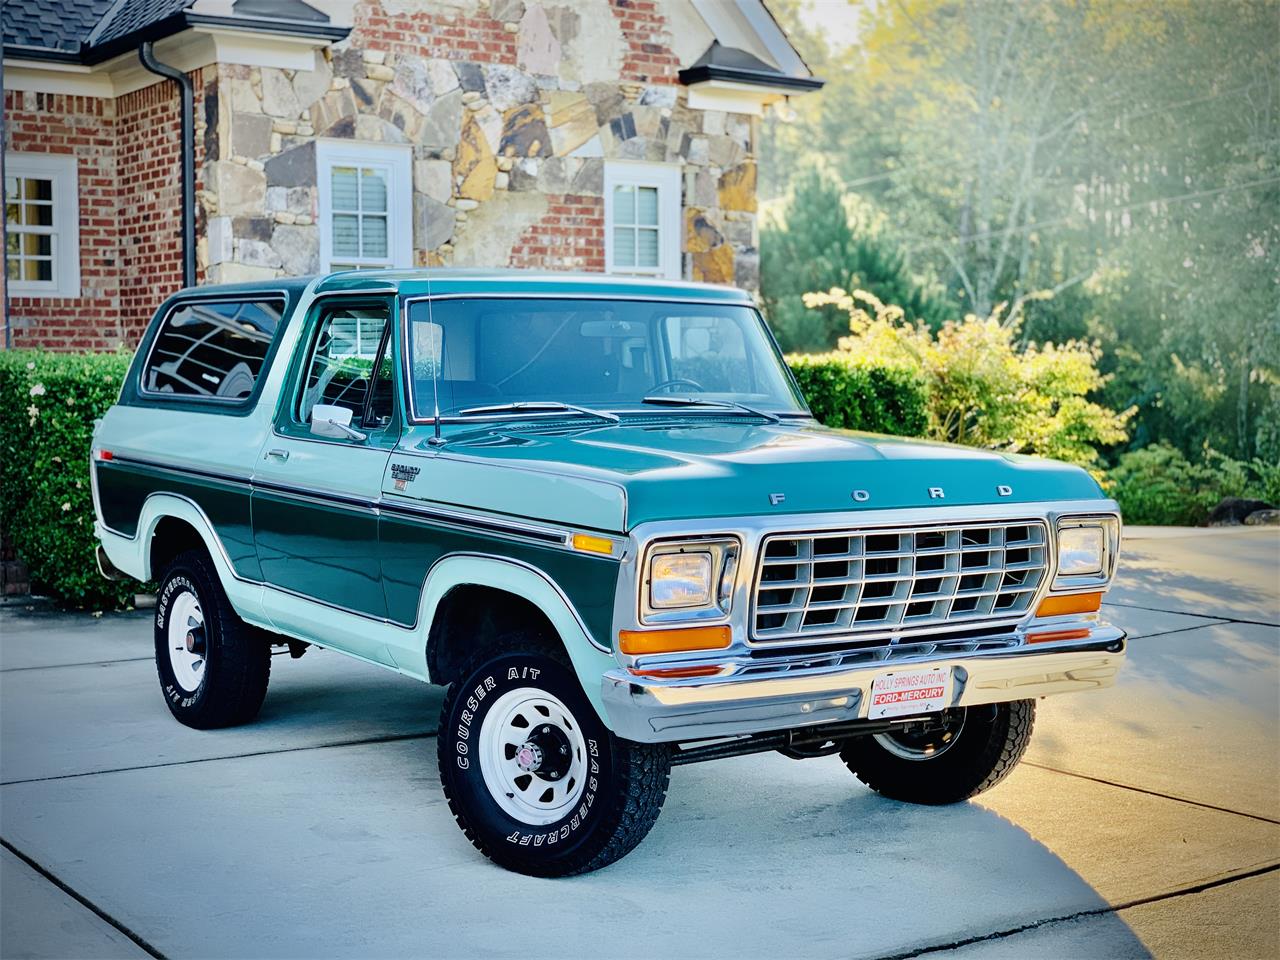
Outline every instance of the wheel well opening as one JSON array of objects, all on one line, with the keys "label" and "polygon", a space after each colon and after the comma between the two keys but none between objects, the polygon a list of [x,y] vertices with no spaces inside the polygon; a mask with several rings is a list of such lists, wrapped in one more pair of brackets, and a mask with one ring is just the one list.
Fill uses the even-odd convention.
[{"label": "wheel well opening", "polygon": [[458,679],[463,667],[476,652],[512,633],[519,632],[525,635],[525,642],[563,652],[563,645],[554,626],[541,609],[524,597],[496,588],[472,584],[454,586],[441,600],[428,635],[427,661],[431,682],[444,685]]},{"label": "wheel well opening", "polygon": [[186,521],[175,517],[163,517],[153,531],[150,546],[150,570],[152,579],[158,579],[177,555],[191,549],[205,549],[205,543],[196,528]]}]

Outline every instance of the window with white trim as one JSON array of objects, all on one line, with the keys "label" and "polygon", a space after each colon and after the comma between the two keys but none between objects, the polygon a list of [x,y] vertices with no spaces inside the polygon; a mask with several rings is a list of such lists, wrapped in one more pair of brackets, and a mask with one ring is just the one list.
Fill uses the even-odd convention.
[{"label": "window with white trim", "polygon": [[412,266],[413,261],[412,222],[411,148],[407,146],[348,142],[318,141],[317,146],[317,167],[322,271]]},{"label": "window with white trim", "polygon": [[619,161],[605,164],[606,271],[611,273],[680,279],[681,274],[681,237],[680,233],[681,175],[678,165],[635,163]]},{"label": "window with white trim", "polygon": [[4,193],[6,224],[6,277],[9,290],[17,295],[51,297],[78,297],[80,293],[78,177],[76,158],[72,155],[5,153]]}]

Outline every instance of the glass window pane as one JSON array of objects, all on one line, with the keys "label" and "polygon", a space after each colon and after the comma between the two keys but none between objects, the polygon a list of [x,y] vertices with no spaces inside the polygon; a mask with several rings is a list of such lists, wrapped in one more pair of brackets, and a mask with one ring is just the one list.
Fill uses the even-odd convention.
[{"label": "glass window pane", "polygon": [[653,187],[638,187],[637,192],[637,213],[635,223],[652,226],[658,225],[658,189]]},{"label": "glass window pane", "polygon": [[22,249],[24,254],[30,256],[51,256],[52,252],[51,248],[52,236],[45,234],[22,234]]},{"label": "glass window pane", "polygon": [[24,217],[24,223],[28,225],[45,226],[52,226],[53,220],[53,208],[51,204],[34,204],[30,203],[25,206]]},{"label": "glass window pane", "polygon": [[6,221],[10,224],[18,224],[20,216],[20,205],[16,203],[7,203],[5,207],[6,213]]},{"label": "glass window pane", "polygon": [[624,267],[636,266],[635,231],[628,227],[615,227],[614,236],[613,257],[615,266]]},{"label": "glass window pane", "polygon": [[177,308],[164,319],[156,336],[143,370],[144,390],[155,393],[227,399],[241,399],[251,395],[269,348],[279,328],[284,305],[281,301],[227,301],[188,303]]},{"label": "glass window pane", "polygon": [[[523,401],[556,400],[613,410],[619,406],[658,416],[657,408],[642,403],[657,385],[675,376],[696,379],[711,394],[766,410],[798,410],[800,405],[780,356],[775,351],[762,321],[753,308],[737,305],[669,305],[653,302],[596,301],[510,298],[501,301],[461,298],[410,305],[408,352],[411,362],[414,407],[419,415],[430,415],[438,405],[446,417],[473,406]],[[671,415],[690,416],[692,409]]]},{"label": "glass window pane", "polygon": [[6,273],[8,279],[13,280],[20,279],[21,260],[11,258],[7,260],[7,268]]},{"label": "glass window pane", "polygon": [[18,196],[18,178],[13,176],[7,176],[4,181],[4,192],[6,198],[12,198],[16,199]]},{"label": "glass window pane", "polygon": [[25,178],[23,196],[28,199],[52,201],[52,180],[33,178]]},{"label": "glass window pane", "polygon": [[627,185],[620,185],[615,187],[614,194],[613,216],[615,224],[633,224],[635,220],[635,192],[634,187]]},{"label": "glass window pane", "polygon": [[352,411],[352,425],[361,425],[372,377],[379,360],[377,353],[389,317],[385,309],[371,308],[335,308],[322,320],[307,370],[306,385],[299,404],[298,417],[301,422],[309,422],[313,407],[318,403],[343,407]]},{"label": "glass window pane", "polygon": [[358,216],[351,214],[335,214],[332,219],[333,229],[332,250],[335,255],[346,257],[360,257]]},{"label": "glass window pane", "polygon": [[368,258],[385,258],[387,254],[387,221],[386,217],[366,216],[363,220],[361,256]]},{"label": "glass window pane", "polygon": [[636,266],[655,268],[659,266],[659,231],[651,229],[637,229]]},{"label": "glass window pane", "polygon": [[29,259],[23,261],[22,279],[32,281],[52,281],[52,261],[47,259]]},{"label": "glass window pane", "polygon": [[385,171],[367,168],[362,171],[361,184],[361,209],[366,212],[387,212],[387,175]]},{"label": "glass window pane", "polygon": [[14,256],[18,254],[20,249],[20,240],[21,234],[9,231],[6,235],[6,248],[7,252],[10,256]]},{"label": "glass window pane", "polygon": [[334,211],[355,211],[359,209],[357,168],[351,167],[342,167],[334,166],[331,172],[331,204]]}]

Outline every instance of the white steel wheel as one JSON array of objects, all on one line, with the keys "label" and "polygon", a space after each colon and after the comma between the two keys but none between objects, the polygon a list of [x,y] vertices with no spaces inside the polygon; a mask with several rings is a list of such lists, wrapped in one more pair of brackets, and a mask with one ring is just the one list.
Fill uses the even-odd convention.
[{"label": "white steel wheel", "polygon": [[556,822],[568,815],[580,801],[586,785],[587,757],[583,734],[577,720],[559,698],[543,690],[524,687],[506,692],[493,704],[482,721],[479,740],[480,766],[486,789],[503,812],[522,823],[540,826]]},{"label": "white steel wheel", "polygon": [[183,691],[190,694],[198,690],[205,674],[207,647],[204,615],[198,598],[192,591],[184,590],[174,599],[168,621],[168,649],[170,664],[174,678]]}]

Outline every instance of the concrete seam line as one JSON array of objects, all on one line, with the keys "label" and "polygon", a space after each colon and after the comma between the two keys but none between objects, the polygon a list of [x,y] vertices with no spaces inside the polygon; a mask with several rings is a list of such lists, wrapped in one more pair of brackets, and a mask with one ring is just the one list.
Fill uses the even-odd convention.
[{"label": "concrete seam line", "polygon": [[59,775],[21,779],[0,782],[0,787],[81,778],[116,773],[130,772],[213,762],[344,747],[398,742],[436,737],[436,731],[431,732],[391,735],[354,740],[336,741],[290,748],[254,751],[245,753],[218,756],[89,771]]},{"label": "concrete seam line", "polygon": [[1130,634],[1128,638],[1129,642],[1167,636],[1184,632],[1207,629],[1217,625],[1221,625],[1230,622],[1225,620],[1216,620],[1205,623],[1147,634]]},{"label": "concrete seam line", "polygon": [[19,667],[0,668],[0,674],[14,672],[56,669],[75,667],[107,666],[119,663],[149,662],[154,660],[154,656],[140,657],[58,664],[38,665]]},{"label": "concrete seam line", "polygon": [[1221,622],[1280,627],[1280,622],[1234,618],[1216,614],[1206,614],[1175,610],[1168,610],[1112,600],[1106,600],[1105,604],[1116,606],[1182,616],[1195,617],[1203,619],[1221,621]]},{"label": "concrete seam line", "polygon": [[126,937],[150,956],[159,960],[166,960],[165,956],[138,934],[99,907],[7,840],[0,836],[0,845],[53,885]]},{"label": "concrete seam line", "polygon": [[1081,919],[1118,913],[1141,906],[1205,892],[1212,889],[1271,873],[1280,870],[1280,861],[1263,866],[1230,874],[1163,893],[1137,898],[1118,904],[1084,910],[1075,913],[1045,918],[1003,930],[969,937],[950,942],[933,944],[905,952],[879,956],[874,960],[906,960],[930,954],[951,951],[975,944],[1003,939],[1051,925]]},{"label": "concrete seam line", "polygon": [[1272,824],[1280,825],[1280,819],[1273,818],[1199,801],[1181,796],[1148,789],[1120,782],[1068,770],[1064,770],[1023,759],[1022,764],[1047,771],[1131,791],[1150,796],[1169,800],[1223,813],[1252,819]]},{"label": "concrete seam line", "polygon": [[1072,771],[1060,769],[1024,759],[1022,764],[1047,771],[1132,791],[1146,795],[1165,799],[1215,811],[1268,823],[1280,825],[1280,819],[1276,819],[1203,802],[1180,796],[1152,790]]}]

